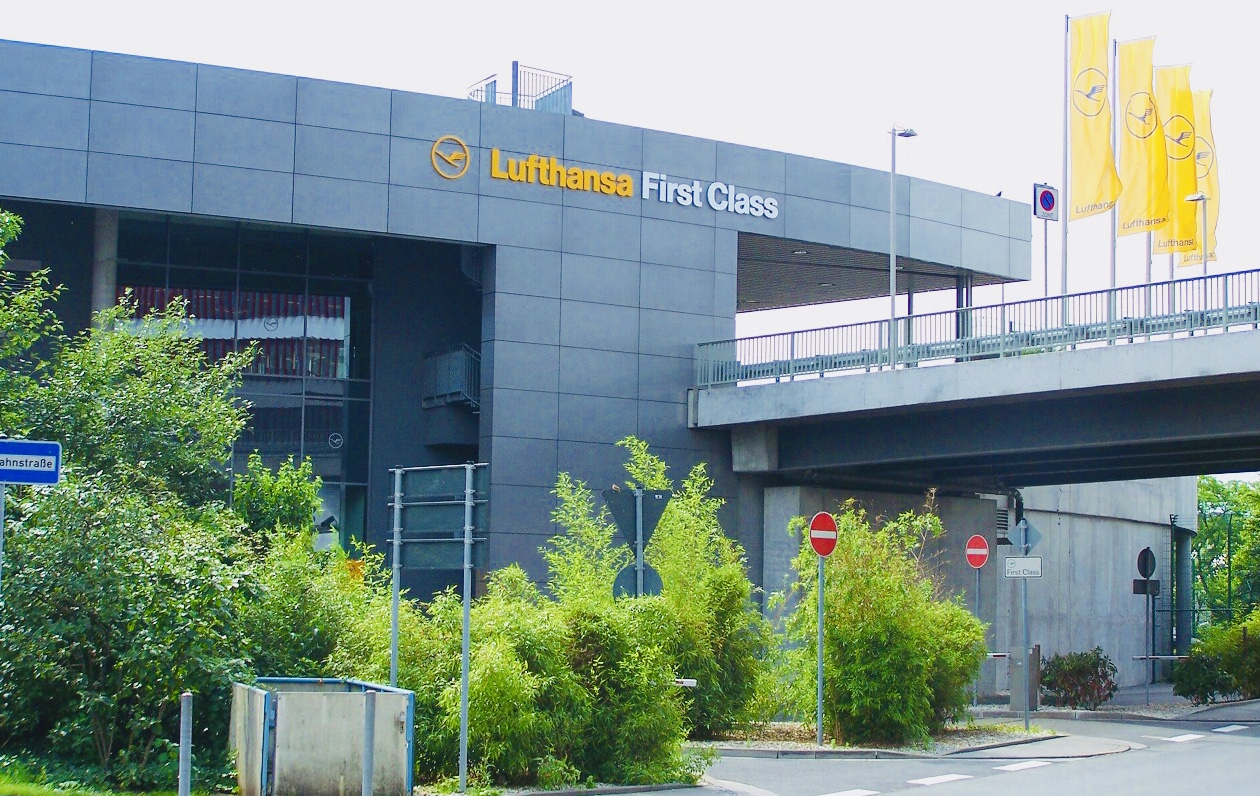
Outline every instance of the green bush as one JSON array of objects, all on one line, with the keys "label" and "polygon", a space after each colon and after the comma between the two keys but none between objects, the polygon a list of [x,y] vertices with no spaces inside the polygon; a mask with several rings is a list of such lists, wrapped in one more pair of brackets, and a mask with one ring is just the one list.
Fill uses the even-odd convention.
[{"label": "green bush", "polygon": [[1048,704],[1093,710],[1110,699],[1118,688],[1114,678],[1117,668],[1099,646],[1089,651],[1054,655],[1041,661],[1041,688]]},{"label": "green bush", "polygon": [[1237,692],[1237,684],[1229,673],[1225,671],[1218,656],[1203,649],[1202,645],[1196,644],[1191,650],[1187,658],[1174,664],[1172,676],[1174,694],[1188,699],[1195,705],[1205,705],[1217,702],[1222,697]]},{"label": "green bush", "polygon": [[1174,692],[1198,703],[1211,703],[1219,699],[1237,695],[1244,699],[1260,698],[1260,608],[1231,625],[1220,625],[1207,628],[1191,649],[1189,658],[1174,667]]},{"label": "green bush", "polygon": [[[920,741],[962,710],[984,655],[983,625],[955,602],[940,598],[920,556],[922,533],[937,534],[940,522],[928,513],[904,515],[874,531],[864,511],[850,500],[837,517],[839,532],[836,549],[825,561],[824,670],[824,730],[845,743]],[[813,717],[816,705],[815,674],[817,647],[817,558],[802,533],[801,550],[793,562],[799,580],[793,592],[798,601],[787,619],[787,635],[797,646],[786,654],[795,677],[793,683],[797,715]],[[805,528],[805,519],[797,517],[789,531],[799,533]]]}]

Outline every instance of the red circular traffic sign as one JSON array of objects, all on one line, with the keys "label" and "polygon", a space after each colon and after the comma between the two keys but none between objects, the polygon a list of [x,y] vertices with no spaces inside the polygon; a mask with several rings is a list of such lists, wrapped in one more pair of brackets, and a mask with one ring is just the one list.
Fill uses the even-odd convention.
[{"label": "red circular traffic sign", "polygon": [[974,569],[980,569],[987,563],[989,556],[989,548],[987,540],[982,535],[976,534],[969,537],[966,543],[965,551],[967,563]]},{"label": "red circular traffic sign", "polygon": [[809,535],[811,546],[819,557],[827,557],[834,551],[837,542],[838,530],[834,517],[826,512],[819,512],[812,517],[809,526]]}]

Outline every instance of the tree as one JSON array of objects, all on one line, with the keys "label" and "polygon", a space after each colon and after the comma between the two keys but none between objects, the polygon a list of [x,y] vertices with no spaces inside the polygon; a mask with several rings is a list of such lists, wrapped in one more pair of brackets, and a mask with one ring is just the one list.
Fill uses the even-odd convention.
[{"label": "tree", "polygon": [[1206,621],[1231,621],[1248,614],[1260,604],[1260,485],[1241,481],[1222,481],[1211,476],[1204,476],[1199,478],[1199,530],[1194,539],[1192,551],[1195,575],[1196,603],[1207,610]]}]

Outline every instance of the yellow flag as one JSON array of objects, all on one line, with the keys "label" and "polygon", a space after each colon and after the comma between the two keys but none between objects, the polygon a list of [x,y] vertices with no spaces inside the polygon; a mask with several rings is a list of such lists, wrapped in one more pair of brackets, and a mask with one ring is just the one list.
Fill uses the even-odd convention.
[{"label": "yellow flag", "polygon": [[1109,12],[1069,20],[1070,105],[1071,187],[1070,220],[1110,211],[1120,193],[1121,184],[1115,168],[1111,137],[1112,117],[1109,95],[1109,40],[1108,35]]},{"label": "yellow flag", "polygon": [[1117,234],[1121,236],[1158,230],[1167,226],[1169,207],[1167,151],[1156,106],[1152,80],[1154,38],[1119,43],[1117,50],[1118,110],[1121,122],[1118,127],[1120,177],[1124,187],[1118,201]]},{"label": "yellow flag", "polygon": [[1190,87],[1189,66],[1155,68],[1155,97],[1167,148],[1168,170],[1169,224],[1155,234],[1153,251],[1157,253],[1182,252],[1193,252],[1199,245],[1196,235],[1198,204],[1184,200],[1197,191],[1193,97]]},{"label": "yellow flag", "polygon": [[[1209,261],[1216,261],[1216,230],[1219,213],[1219,184],[1217,166],[1217,155],[1211,126],[1210,113],[1211,90],[1193,91],[1194,114],[1197,144],[1195,153],[1197,189],[1207,197],[1207,221],[1206,230]],[[1202,244],[1200,238],[1200,249],[1183,254],[1182,265],[1202,264]],[[1201,222],[1203,209],[1199,208],[1197,217]],[[1205,234],[1200,228],[1198,234]]]}]

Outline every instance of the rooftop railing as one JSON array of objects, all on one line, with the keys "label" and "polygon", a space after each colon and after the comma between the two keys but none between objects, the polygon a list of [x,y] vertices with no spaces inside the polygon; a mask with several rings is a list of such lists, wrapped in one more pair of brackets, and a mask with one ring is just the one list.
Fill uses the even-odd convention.
[{"label": "rooftop railing", "polygon": [[1255,270],[1037,299],[998,305],[963,308],[897,318],[896,349],[889,351],[889,319],[784,333],[702,343],[696,349],[695,380],[697,388],[826,377],[883,369],[1014,356],[1087,347],[1138,343],[1260,326],[1260,270]]}]

